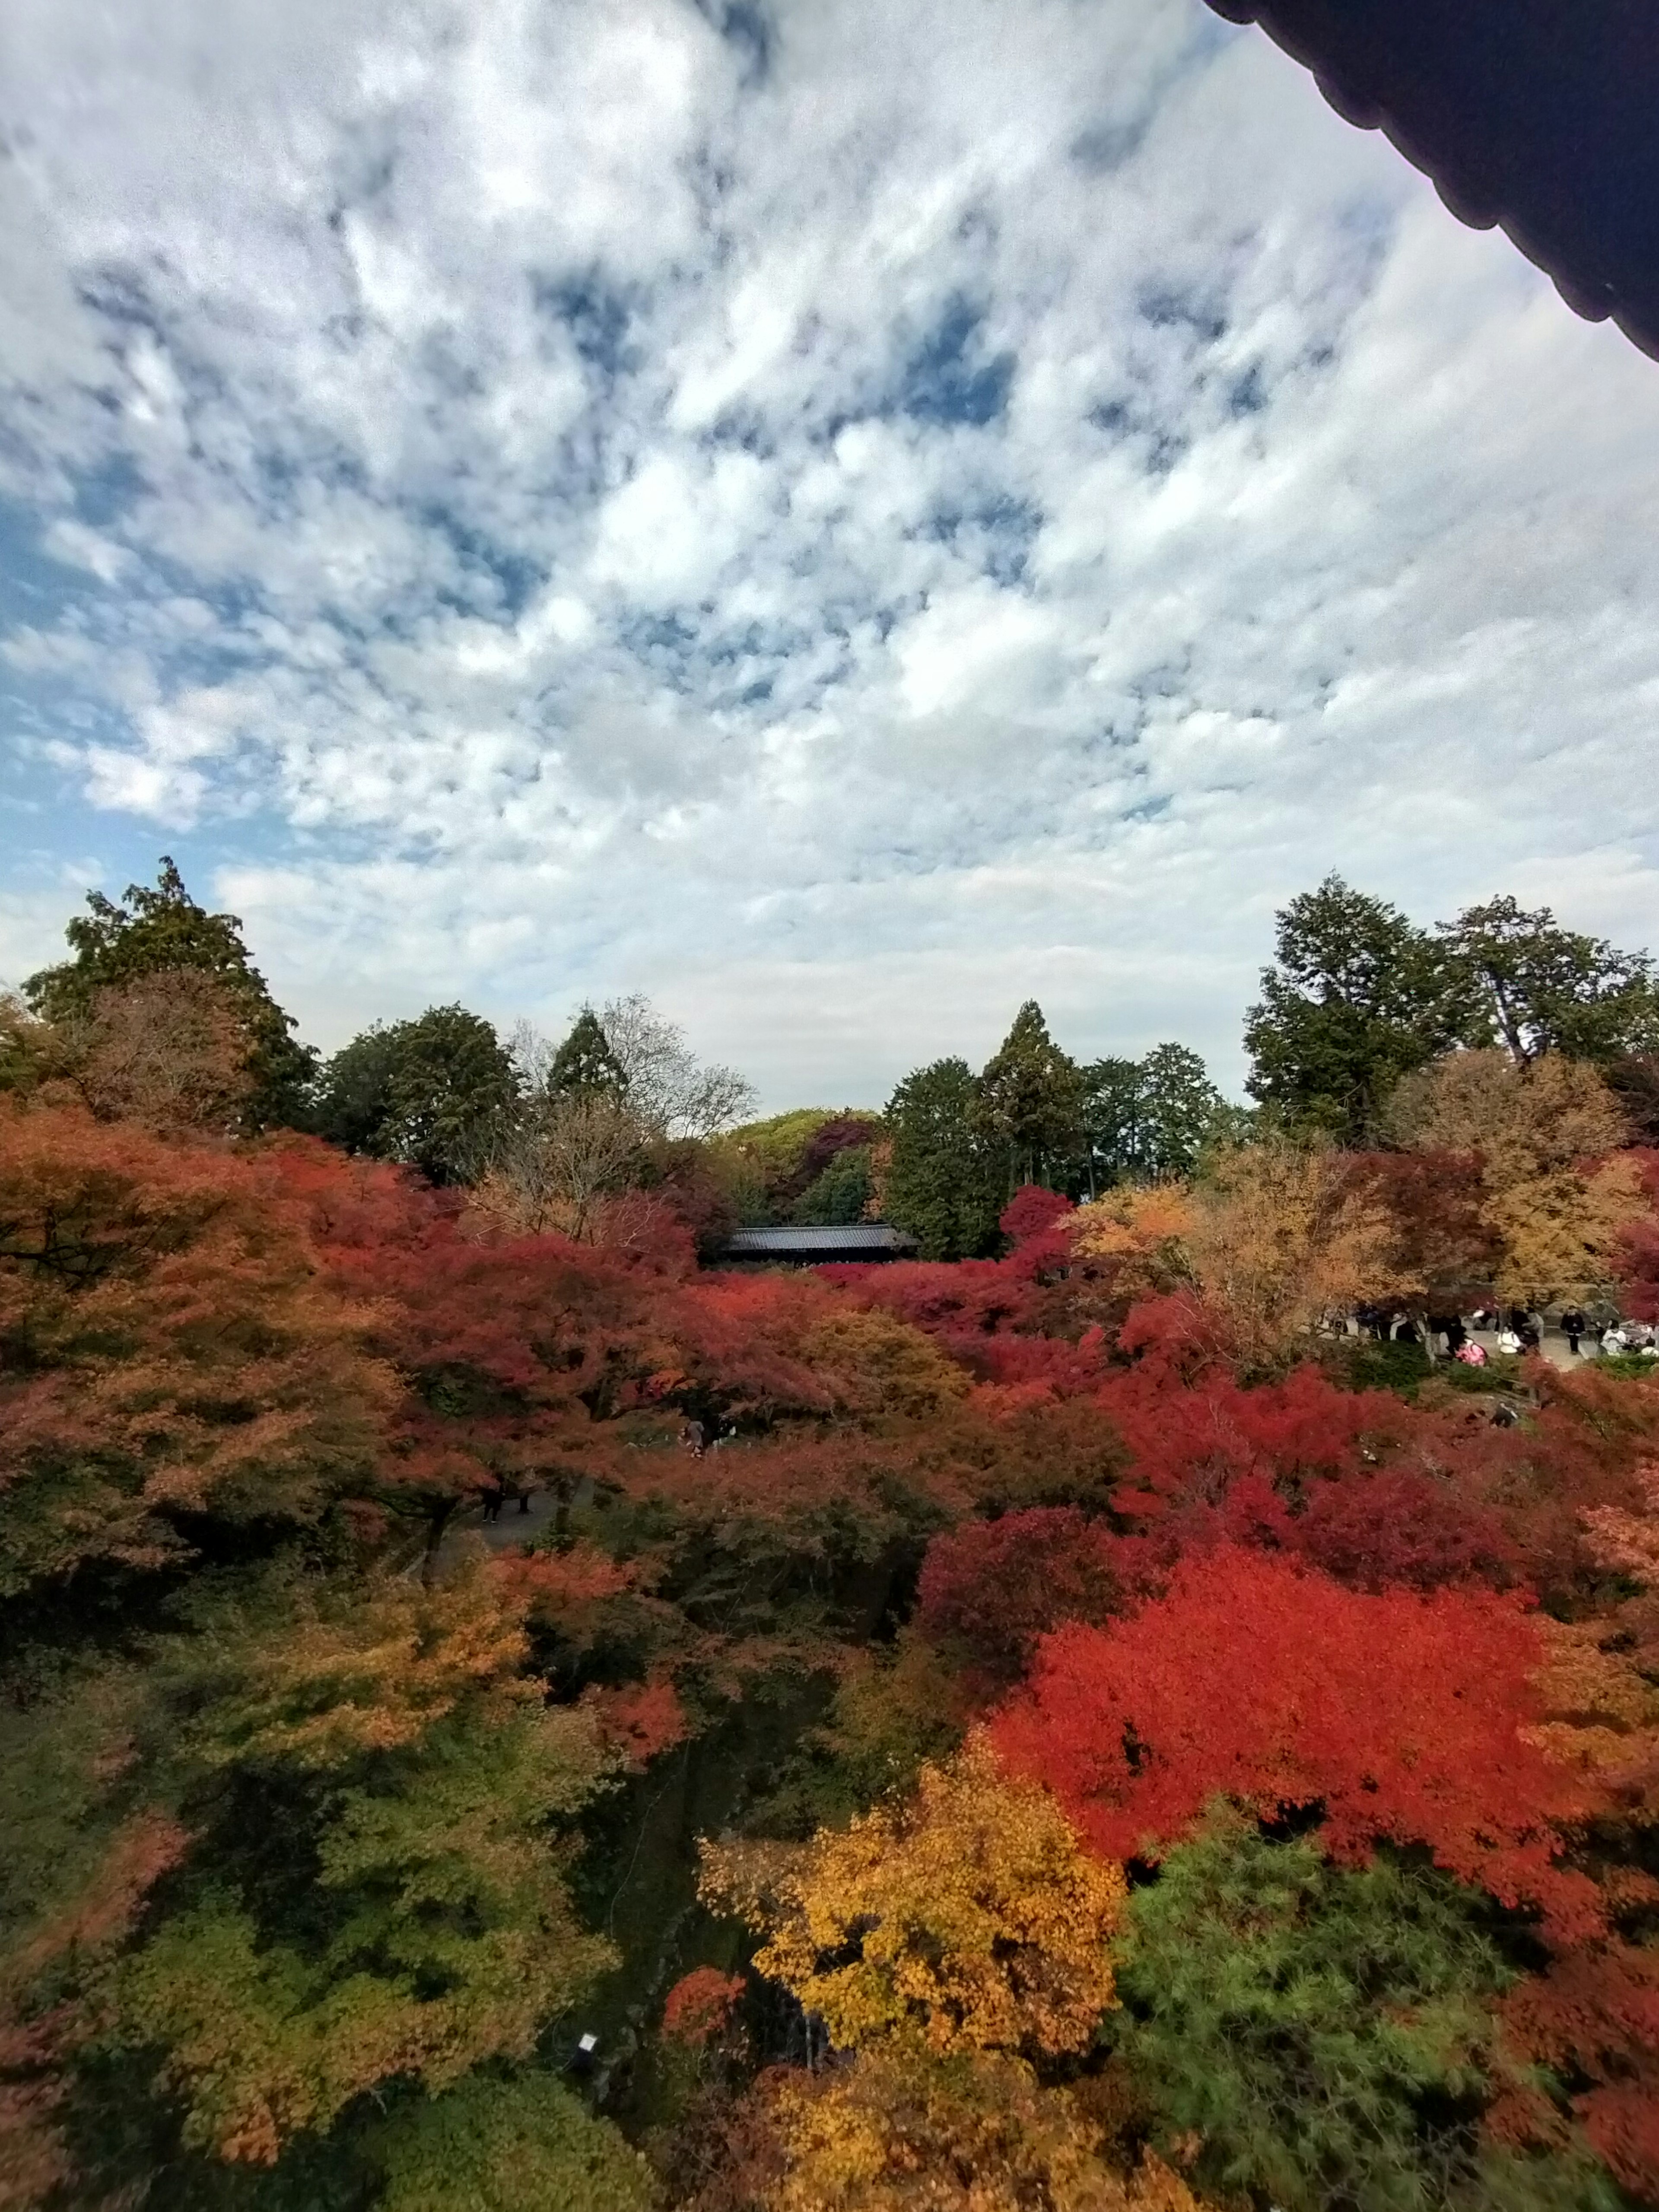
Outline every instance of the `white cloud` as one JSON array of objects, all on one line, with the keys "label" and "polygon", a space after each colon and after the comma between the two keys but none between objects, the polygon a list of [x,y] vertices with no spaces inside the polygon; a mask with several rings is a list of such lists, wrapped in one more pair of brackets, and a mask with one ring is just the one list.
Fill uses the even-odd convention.
[{"label": "white cloud", "polygon": [[518,0],[483,10],[451,0],[136,0],[114,27],[94,0],[11,0],[0,34],[0,484],[35,525],[15,556],[21,616],[0,643],[31,805],[60,805],[64,863],[83,846],[82,804],[172,832],[184,828],[313,1035],[333,1043],[361,1020],[453,996],[556,1022],[584,994],[644,987],[774,1097],[875,1098],[919,1056],[985,1050],[1031,992],[1082,1052],[1188,1036],[1237,1080],[1238,1019],[1282,897],[1335,866],[1431,916],[1504,884],[1629,943],[1651,932],[1659,803],[1631,769],[1653,738],[1659,381],[1615,331],[1578,324],[1501,237],[1463,232],[1382,140],[1342,125],[1287,58],[1188,0],[771,1],[763,57],[687,0]]}]

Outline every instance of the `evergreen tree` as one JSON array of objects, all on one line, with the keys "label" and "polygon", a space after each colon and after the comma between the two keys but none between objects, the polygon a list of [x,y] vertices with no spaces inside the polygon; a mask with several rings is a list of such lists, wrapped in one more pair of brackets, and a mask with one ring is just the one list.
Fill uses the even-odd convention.
[{"label": "evergreen tree", "polygon": [[791,1210],[791,1218],[799,1224],[828,1225],[854,1224],[861,1219],[872,1190],[871,1148],[866,1145],[843,1148],[835,1153],[822,1171],[813,1178]]},{"label": "evergreen tree", "polygon": [[584,1006],[551,1060],[545,1084],[550,1093],[577,1093],[621,1097],[629,1086],[628,1076],[612,1048],[599,1018],[591,1006]]},{"label": "evergreen tree", "polygon": [[1106,1058],[1081,1071],[1083,1125],[1094,1176],[1105,1182],[1177,1179],[1193,1172],[1202,1148],[1227,1113],[1226,1106],[1200,1055],[1178,1043],[1164,1042],[1139,1061],[1120,1058]]},{"label": "evergreen tree", "polygon": [[87,893],[88,915],[72,918],[64,933],[75,957],[35,973],[23,985],[24,996],[35,1014],[57,1024],[88,1018],[96,994],[171,969],[189,969],[208,972],[224,988],[244,1026],[247,1042],[246,1067],[253,1086],[245,1111],[252,1127],[307,1125],[310,1089],[316,1074],[316,1054],[293,1037],[297,1024],[275,1001],[245,945],[239,916],[206,911],[191,897],[173,858],[162,856],[155,887],[130,884],[118,904],[96,890]]},{"label": "evergreen tree", "polygon": [[364,1031],[327,1063],[319,1088],[318,1118],[321,1133],[346,1150],[415,1165],[436,1183],[464,1182],[475,1177],[517,1103],[520,1084],[511,1058],[490,1023],[457,1005],[429,1009],[416,1019]]},{"label": "evergreen tree", "polygon": [[1132,1893],[1117,1984],[1126,2008],[1113,2024],[1119,2055],[1158,2119],[1163,2142],[1200,2142],[1198,2178],[1229,2202],[1237,2193],[1296,2212],[1414,2212],[1428,2204],[1490,2212],[1545,2212],[1558,2206],[1610,2212],[1619,2200],[1603,2176],[1582,2158],[1505,2156],[1481,2141],[1481,2112],[1512,2079],[1489,2007],[1512,1978],[1482,1929],[1482,1901],[1443,1875],[1382,1856],[1361,1869],[1331,1866],[1311,1839],[1274,1842],[1238,1815],[1218,1808],[1194,1838],[1167,1855],[1157,1881]]},{"label": "evergreen tree", "polygon": [[1620,952],[1607,941],[1559,927],[1550,908],[1524,911],[1510,896],[1466,909],[1455,923],[1439,925],[1438,934],[1468,988],[1474,1024],[1465,1042],[1500,1042],[1522,1066],[1551,1051],[1603,1064],[1659,1048],[1659,998],[1650,955]]},{"label": "evergreen tree", "polygon": [[1158,1180],[1188,1176],[1226,1103],[1211,1080],[1205,1063],[1198,1054],[1177,1043],[1167,1042],[1156,1047],[1141,1065],[1141,1103],[1142,1156],[1146,1173]]},{"label": "evergreen tree", "polygon": [[948,1057],[915,1072],[897,1085],[884,1113],[893,1146],[886,1187],[886,1214],[894,1225],[916,1236],[925,1258],[954,1259],[982,1254],[994,1244],[1006,1189],[1006,1170],[1000,1148],[986,1139],[977,1120],[978,1085],[965,1060]]},{"label": "evergreen tree", "polygon": [[1002,1151],[1006,1163],[1006,1189],[1023,1182],[1063,1182],[1080,1149],[1082,1083],[1076,1066],[1051,1038],[1039,1004],[1029,1000],[1020,1007],[1006,1040],[981,1075],[974,1115],[979,1128]]},{"label": "evergreen tree", "polygon": [[1247,1086],[1253,1097],[1292,1124],[1328,1133],[1341,1145],[1365,1143],[1397,1081],[1463,1038],[1472,1019],[1468,985],[1459,964],[1443,946],[1386,902],[1358,893],[1334,874],[1316,890],[1293,898],[1277,917],[1276,963],[1262,972],[1261,999],[1246,1017],[1245,1041],[1254,1065]]},{"label": "evergreen tree", "polygon": [[1087,1152],[1095,1177],[1104,1185],[1136,1179],[1141,1169],[1142,1069],[1139,1061],[1119,1056],[1108,1056],[1081,1069],[1081,1115]]}]

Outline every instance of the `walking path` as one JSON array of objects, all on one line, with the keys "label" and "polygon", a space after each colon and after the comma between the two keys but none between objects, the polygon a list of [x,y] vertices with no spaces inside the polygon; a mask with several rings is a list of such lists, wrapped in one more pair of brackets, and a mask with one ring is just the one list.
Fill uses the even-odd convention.
[{"label": "walking path", "polygon": [[545,1491],[537,1490],[524,1502],[528,1510],[521,1512],[520,1501],[509,1498],[502,1505],[498,1520],[485,1520],[482,1505],[455,1517],[446,1534],[446,1543],[451,1534],[465,1532],[478,1535],[491,1550],[504,1549],[529,1540],[551,1525],[556,1510],[556,1500]]},{"label": "walking path", "polygon": [[[1571,1352],[1565,1334],[1553,1327],[1546,1327],[1542,1334],[1540,1354],[1549,1363],[1561,1369],[1571,1369],[1584,1364],[1587,1358],[1600,1358],[1598,1339],[1587,1334],[1580,1341],[1586,1347],[1597,1347],[1575,1357]],[[1491,1357],[1498,1354],[1497,1332],[1492,1330],[1471,1330],[1468,1333],[1472,1340],[1480,1345]]]}]

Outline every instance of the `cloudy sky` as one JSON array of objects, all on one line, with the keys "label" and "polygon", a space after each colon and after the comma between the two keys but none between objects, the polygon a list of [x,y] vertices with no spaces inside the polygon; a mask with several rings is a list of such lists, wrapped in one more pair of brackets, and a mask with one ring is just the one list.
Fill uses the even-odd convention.
[{"label": "cloudy sky", "polygon": [[1659,373],[1613,329],[1580,324],[1501,235],[1466,232],[1383,141],[1342,125],[1285,56],[1185,0],[6,0],[0,46],[0,977],[45,959],[88,884],[116,890],[172,851],[199,896],[238,910],[271,981],[319,1045],[442,1000],[558,1027],[583,997],[641,988],[759,1081],[767,1103],[878,1101],[910,1065],[949,1050],[982,1059],[1029,994],[1079,1055],[1183,1038],[1237,1086],[1239,1020],[1283,898],[1335,867],[1429,920],[1501,887],[1630,945],[1659,939],[1659,781],[1650,771],[1659,684]]}]

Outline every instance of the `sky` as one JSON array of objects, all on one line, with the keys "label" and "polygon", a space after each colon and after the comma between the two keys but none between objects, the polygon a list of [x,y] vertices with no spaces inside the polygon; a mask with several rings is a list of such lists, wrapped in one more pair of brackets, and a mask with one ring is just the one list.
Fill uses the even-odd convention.
[{"label": "sky", "polygon": [[0,980],[50,959],[88,886],[116,892],[172,853],[202,902],[236,911],[271,986],[319,1047],[441,1002],[560,1030],[582,1001],[638,989],[758,1085],[764,1104],[879,1103],[908,1069],[946,1052],[983,1061],[1029,996],[1079,1058],[1184,1041],[1237,1093],[1241,1023],[1284,900],[1334,869],[1427,922],[1503,890],[1632,947],[1658,939],[1659,372],[1610,326],[1581,323],[1501,234],[1465,230],[1384,140],[1341,123],[1288,57],[1186,0],[6,0],[0,33]]}]

